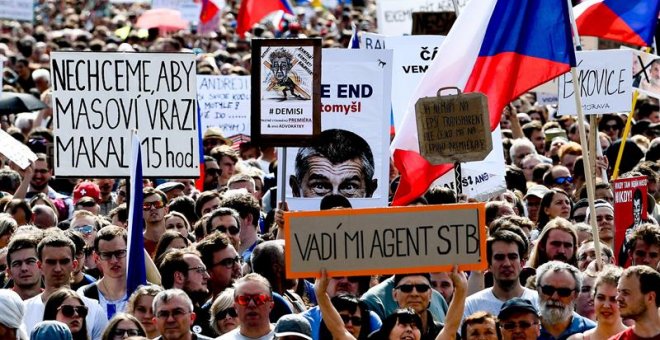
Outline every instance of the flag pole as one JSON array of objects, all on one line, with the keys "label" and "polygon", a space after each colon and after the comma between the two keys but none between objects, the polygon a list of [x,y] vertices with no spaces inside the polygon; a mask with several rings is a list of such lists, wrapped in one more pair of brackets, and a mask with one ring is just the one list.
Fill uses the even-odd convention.
[{"label": "flag pole", "polygon": [[[599,269],[603,269],[603,261],[601,253],[601,247],[596,220],[595,206],[594,202],[595,198],[595,191],[592,168],[590,157],[583,157],[585,171],[587,194],[589,206],[590,220],[590,225],[592,230],[597,266]],[[586,134],[584,113],[582,107],[580,81],[578,76],[577,67],[571,67],[571,74],[573,79],[574,95],[578,120],[579,135],[581,144],[586,148],[588,143]],[[573,32],[573,41],[575,50],[578,51],[582,49],[572,8],[571,0],[567,0],[569,15]]]},{"label": "flag pole", "polygon": [[625,127],[623,133],[621,137],[621,142],[618,153],[616,161],[614,167],[612,178],[612,180],[617,180],[619,173],[619,169],[622,157],[624,152],[625,142],[627,139],[630,132],[634,113],[639,93],[636,89],[633,94],[633,99],[631,111],[628,116]]}]

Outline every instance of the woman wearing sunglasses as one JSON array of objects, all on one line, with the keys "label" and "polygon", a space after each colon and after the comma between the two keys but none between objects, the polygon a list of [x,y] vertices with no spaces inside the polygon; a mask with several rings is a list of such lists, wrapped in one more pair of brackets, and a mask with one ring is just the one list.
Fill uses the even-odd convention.
[{"label": "woman wearing sunglasses", "polygon": [[236,310],[234,307],[234,288],[227,288],[216,298],[212,305],[210,310],[211,314],[210,322],[210,326],[214,329],[218,336],[229,332],[237,328],[241,324]]},{"label": "woman wearing sunglasses", "polygon": [[102,340],[122,340],[130,337],[141,336],[146,337],[146,332],[138,320],[132,315],[124,313],[117,313],[109,322],[105,329],[102,336]]},{"label": "woman wearing sunglasses", "polygon": [[[571,212],[573,203],[568,193],[561,189],[553,188],[543,196],[538,212],[538,221],[537,226],[538,232],[541,232],[549,221],[557,217],[561,217],[566,219],[570,219]],[[571,177],[570,181],[572,181]]]},{"label": "woman wearing sunglasses", "polygon": [[50,296],[45,304],[43,320],[55,320],[66,324],[73,335],[73,340],[88,340],[87,328],[85,319],[88,313],[88,310],[79,295],[75,292],[67,288],[64,288],[57,291]]},{"label": "woman wearing sunglasses", "polygon": [[[374,331],[370,326],[370,315],[366,305],[360,301],[355,296],[348,294],[340,294],[330,299],[332,304],[339,314],[345,328],[349,332],[358,340],[367,339],[368,335]],[[320,329],[320,340],[331,340],[334,338],[322,318]]]}]

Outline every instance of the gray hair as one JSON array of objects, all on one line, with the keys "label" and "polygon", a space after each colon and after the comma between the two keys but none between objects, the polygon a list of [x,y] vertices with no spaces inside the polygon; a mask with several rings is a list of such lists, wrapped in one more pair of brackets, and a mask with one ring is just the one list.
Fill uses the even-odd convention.
[{"label": "gray hair", "polygon": [[167,289],[159,293],[154,297],[152,305],[153,311],[155,315],[158,305],[162,303],[166,303],[176,297],[183,298],[189,308],[189,312],[192,312],[194,308],[192,301],[190,298],[183,290],[175,288],[171,289]]},{"label": "gray hair", "polygon": [[512,162],[515,163],[515,157],[516,151],[520,148],[524,146],[526,146],[530,148],[532,152],[530,153],[534,154],[538,154],[534,145],[529,139],[525,138],[520,138],[518,139],[514,139],[510,148],[510,157]]},{"label": "gray hair", "polygon": [[225,310],[234,306],[234,288],[227,288],[216,298],[212,305],[210,309],[210,326],[219,334],[221,333],[217,326],[217,322],[216,315],[221,311]]},{"label": "gray hair", "polygon": [[566,271],[571,274],[576,284],[576,292],[580,290],[582,286],[582,276],[579,270],[575,267],[567,263],[559,261],[550,261],[538,267],[536,271],[536,285],[537,289],[540,289],[542,280],[548,271],[549,272],[558,273],[556,272]]}]

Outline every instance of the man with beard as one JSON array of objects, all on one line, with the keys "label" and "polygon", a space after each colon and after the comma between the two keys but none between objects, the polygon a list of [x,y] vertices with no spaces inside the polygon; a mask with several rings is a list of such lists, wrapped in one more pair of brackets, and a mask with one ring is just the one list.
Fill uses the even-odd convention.
[{"label": "man with beard", "polygon": [[466,299],[464,317],[466,317],[478,311],[485,311],[494,315],[498,314],[504,302],[514,298],[522,298],[530,301],[536,306],[538,306],[539,296],[536,291],[523,287],[520,282],[519,277],[522,267],[522,258],[527,254],[527,245],[523,239],[515,233],[509,230],[502,229],[497,231],[487,239],[487,249],[488,269],[492,273],[494,282],[493,287],[485,289],[473,294]]},{"label": "man with beard", "polygon": [[218,165],[217,161],[211,156],[204,156],[205,172],[204,176],[203,191],[217,190],[219,186],[219,179],[222,172]]},{"label": "man with beard", "polygon": [[572,223],[562,217],[558,217],[551,220],[547,224],[539,236],[536,245],[533,249],[527,264],[529,267],[536,268],[549,261],[561,261],[569,264],[573,266],[577,266],[577,245],[578,239],[576,230]]},{"label": "man with beard", "polygon": [[166,226],[164,217],[168,212],[166,195],[162,191],[149,187],[143,188],[143,217],[145,222],[144,243],[145,248],[152,257],[155,256],[156,246],[160,238],[166,230]]},{"label": "man with beard", "polygon": [[192,329],[195,334],[203,334],[203,327],[209,324],[210,317],[208,312],[203,311],[201,307],[209,299],[208,281],[210,277],[198,251],[187,249],[175,249],[166,253],[163,260],[160,265],[159,270],[161,274],[162,285],[166,289],[178,288],[184,291],[193,303],[193,310],[196,316]]},{"label": "man with beard", "polygon": [[660,317],[658,314],[658,308],[660,305],[660,274],[653,269],[647,266],[633,266],[624,270],[619,280],[617,289],[618,293],[616,298],[620,309],[621,317],[625,319],[631,319],[635,321],[634,325],[622,332],[610,338],[610,340],[645,339],[657,339],[660,335]]},{"label": "man with beard", "polygon": [[33,235],[23,235],[15,236],[10,242],[8,246],[7,259],[7,275],[13,282],[12,290],[17,293],[24,300],[34,297],[42,292],[41,283],[41,273],[37,265],[37,238]]},{"label": "man with beard", "polygon": [[644,223],[632,233],[628,242],[629,254],[633,265],[646,265],[652,268],[657,268],[660,261],[660,227],[650,223]]},{"label": "man with beard", "polygon": [[573,334],[582,333],[597,326],[594,322],[574,312],[577,296],[582,284],[582,279],[581,274],[577,268],[564,262],[556,261],[551,261],[542,265],[537,269],[536,286],[539,294],[541,318],[541,334],[537,339],[544,340],[566,339]]},{"label": "man with beard", "polygon": [[110,225],[99,230],[95,239],[94,244],[96,250],[94,257],[97,266],[103,274],[102,278],[95,282],[80,288],[78,292],[87,297],[98,300],[105,311],[108,319],[111,319],[115,314],[126,310],[128,297],[127,292],[127,231],[121,227]]}]

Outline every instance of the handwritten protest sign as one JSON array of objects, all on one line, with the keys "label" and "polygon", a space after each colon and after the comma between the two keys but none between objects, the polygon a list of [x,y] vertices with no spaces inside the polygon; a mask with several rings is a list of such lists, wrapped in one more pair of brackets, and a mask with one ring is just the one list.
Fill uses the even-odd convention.
[{"label": "handwritten protest sign", "polygon": [[250,76],[219,76],[197,75],[197,96],[201,114],[200,125],[203,131],[210,127],[219,127],[223,132],[223,136],[231,136],[239,134],[250,135],[250,90]]},{"label": "handwritten protest sign", "polygon": [[32,0],[0,0],[0,19],[5,19],[22,21],[26,21],[33,22],[34,5]]},{"label": "handwritten protest sign", "polygon": [[10,135],[3,130],[0,130],[0,153],[17,165],[22,169],[24,169],[28,167],[32,161],[36,161],[37,157],[26,145],[20,142],[15,139]]},{"label": "handwritten protest sign", "polygon": [[387,50],[335,49],[323,49],[321,96],[322,122],[323,130],[315,143],[299,148],[287,148],[286,174],[282,173],[285,167],[278,167],[278,178],[286,178],[286,188],[278,187],[278,193],[284,191],[290,210],[318,210],[322,197],[331,194],[339,194],[348,198],[353,207],[387,207],[389,175],[389,108],[391,88],[392,52]]},{"label": "handwritten protest sign", "polygon": [[254,39],[252,54],[252,106],[251,137],[255,143],[268,144],[274,146],[295,146],[307,144],[320,133],[320,111],[321,39]]},{"label": "handwritten protest sign", "polygon": [[614,249],[617,262],[620,266],[626,266],[630,264],[630,260],[627,255],[627,250],[624,245],[626,237],[647,218],[647,191],[647,179],[645,175],[640,177],[620,178],[614,181],[614,206],[615,226]]},{"label": "handwritten protest sign", "polygon": [[[600,114],[622,112],[629,112],[632,104],[632,81],[630,76],[632,67],[632,52],[624,50],[605,50],[601,51],[580,51],[576,53],[578,75],[580,82],[580,87],[584,114]],[[571,73],[567,73],[559,77],[559,115],[576,115],[573,80]]]},{"label": "handwritten protest sign", "polygon": [[484,159],[492,149],[492,141],[489,123],[488,105],[486,96],[480,93],[463,94],[434,97],[425,97],[418,100],[415,107],[420,149],[420,154],[432,164],[438,164],[458,162],[479,161]]},{"label": "handwritten protest sign", "polygon": [[109,177],[128,177],[130,158],[130,130],[137,129],[142,139],[143,175],[151,177],[196,177],[199,173],[198,128],[196,94],[195,62],[193,54],[163,53],[128,53],[52,52],[51,57],[51,81],[53,85],[53,108],[55,144],[55,173],[60,176]]},{"label": "handwritten protest sign", "polygon": [[361,209],[341,209],[311,212],[285,212],[285,263],[287,279],[318,276],[321,268],[327,268],[329,276],[349,276],[448,271],[456,263],[463,270],[482,270],[486,268],[486,248],[485,209],[483,203]]},{"label": "handwritten protest sign", "polygon": [[[398,0],[379,0],[377,3],[377,10],[378,32],[380,34],[395,36],[407,35],[411,34],[412,28],[412,12],[431,12],[454,11],[452,0],[408,0],[404,1]],[[468,0],[457,0],[460,9],[464,7]]]},{"label": "handwritten protest sign", "polygon": [[360,47],[366,49],[389,49],[393,50],[393,59],[392,76],[394,80],[392,84],[392,111],[395,127],[399,127],[414,91],[437,54],[437,51],[444,39],[444,36],[423,35],[394,37],[381,35],[370,33],[364,33],[361,38],[361,42]]}]

